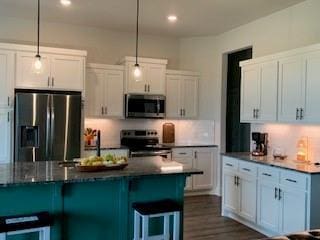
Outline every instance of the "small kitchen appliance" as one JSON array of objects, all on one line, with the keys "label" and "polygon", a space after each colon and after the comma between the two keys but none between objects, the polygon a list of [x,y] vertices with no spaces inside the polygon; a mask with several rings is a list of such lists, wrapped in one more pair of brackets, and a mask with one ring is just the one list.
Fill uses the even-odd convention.
[{"label": "small kitchen appliance", "polygon": [[267,155],[268,151],[267,152],[268,144],[268,134],[266,133],[252,132],[252,141],[256,142],[255,143],[255,148],[252,152],[252,155],[255,156],[263,156]]},{"label": "small kitchen appliance", "polygon": [[125,146],[129,148],[129,153],[130,157],[140,157],[157,156],[161,156],[171,160],[172,151],[171,148],[161,144],[159,144],[159,138],[157,130],[122,130],[120,134],[121,145]]}]

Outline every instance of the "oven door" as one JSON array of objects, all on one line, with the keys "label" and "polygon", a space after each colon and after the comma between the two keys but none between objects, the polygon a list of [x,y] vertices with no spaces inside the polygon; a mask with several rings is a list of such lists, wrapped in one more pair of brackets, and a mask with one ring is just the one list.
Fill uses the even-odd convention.
[{"label": "oven door", "polygon": [[165,96],[159,95],[133,95],[130,94],[126,95],[126,102],[125,106],[126,110],[125,112],[126,114],[126,118],[160,118],[160,119],[165,117]]}]

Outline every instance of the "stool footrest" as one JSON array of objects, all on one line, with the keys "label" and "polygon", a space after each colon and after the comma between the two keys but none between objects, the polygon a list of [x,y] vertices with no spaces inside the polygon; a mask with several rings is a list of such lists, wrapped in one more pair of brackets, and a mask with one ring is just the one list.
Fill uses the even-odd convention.
[{"label": "stool footrest", "polygon": [[135,203],[133,204],[133,208],[142,215],[149,215],[160,214],[162,213],[182,211],[182,206],[178,203],[175,201],[171,200],[167,199],[169,200],[164,200],[151,202],[143,203]]}]

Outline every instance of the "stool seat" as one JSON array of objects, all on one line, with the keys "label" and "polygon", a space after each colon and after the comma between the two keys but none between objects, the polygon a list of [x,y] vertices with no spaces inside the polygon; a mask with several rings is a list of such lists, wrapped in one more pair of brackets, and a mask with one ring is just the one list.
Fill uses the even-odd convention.
[{"label": "stool seat", "polygon": [[168,199],[164,200],[151,202],[141,203],[133,203],[133,208],[142,215],[151,215],[164,213],[173,212],[178,212],[182,211],[182,206],[178,203],[175,201]]},{"label": "stool seat", "polygon": [[0,233],[12,232],[17,231],[29,229],[39,228],[46,227],[52,225],[52,219],[49,213],[47,212],[39,212],[39,213],[23,215],[7,216],[0,217]]}]

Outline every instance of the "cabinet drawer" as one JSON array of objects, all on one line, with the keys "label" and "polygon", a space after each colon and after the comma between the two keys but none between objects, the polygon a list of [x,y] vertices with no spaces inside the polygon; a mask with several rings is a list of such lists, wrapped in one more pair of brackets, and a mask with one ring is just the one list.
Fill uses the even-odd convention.
[{"label": "cabinet drawer", "polygon": [[193,149],[191,148],[175,148],[177,149],[173,149],[173,153],[172,154],[173,158],[189,157],[193,157]]},{"label": "cabinet drawer", "polygon": [[278,184],[280,175],[280,170],[276,168],[272,167],[263,166],[259,166],[258,171],[258,173],[259,179],[268,181],[277,182]]},{"label": "cabinet drawer", "polygon": [[308,189],[307,188],[307,179],[308,177],[306,175],[291,171],[287,171],[283,170],[282,172],[281,170],[280,183],[280,184],[284,186],[300,188],[304,190]]},{"label": "cabinet drawer", "polygon": [[257,174],[257,166],[256,164],[244,161],[239,161],[239,172],[244,174],[247,175],[255,176],[256,178]]},{"label": "cabinet drawer", "polygon": [[223,168],[227,170],[234,170],[236,171],[238,169],[239,161],[236,159],[228,157],[223,157]]}]

